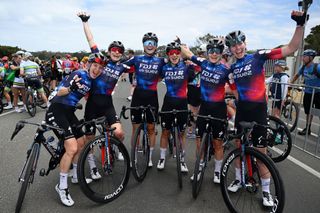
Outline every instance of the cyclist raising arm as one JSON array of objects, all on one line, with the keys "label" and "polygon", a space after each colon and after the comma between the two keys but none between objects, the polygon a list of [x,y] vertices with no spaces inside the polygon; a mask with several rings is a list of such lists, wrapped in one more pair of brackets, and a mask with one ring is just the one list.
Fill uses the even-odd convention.
[{"label": "cyclist raising arm", "polygon": [[[64,133],[65,139],[64,144],[65,152],[60,161],[60,179],[59,184],[57,184],[55,188],[59,195],[62,203],[67,206],[72,206],[74,203],[69,193],[67,181],[69,169],[72,162],[76,164],[81,150],[84,144],[83,132],[75,127],[80,123],[75,114],[75,107],[82,97],[84,97],[90,90],[92,81],[98,77],[101,73],[105,64],[105,57],[101,54],[97,53],[89,55],[89,71],[79,70],[72,73],[59,84],[49,98],[51,104],[46,114],[46,121],[47,123],[64,129]],[[76,168],[74,168],[74,175],[76,172]]]},{"label": "cyclist raising arm", "polygon": [[[233,73],[234,79],[239,95],[239,99],[236,116],[236,122],[237,131],[240,131],[239,121],[245,121],[250,122],[254,121],[260,124],[267,124],[267,105],[266,98],[265,77],[263,65],[267,59],[279,59],[291,54],[298,49],[303,33],[303,27],[306,17],[305,13],[297,11],[292,11],[291,18],[297,22],[297,27],[289,44],[281,48],[269,50],[259,50],[253,54],[247,54],[245,41],[246,37],[242,31],[234,31],[228,34],[225,38],[226,45],[229,47],[236,59],[235,63],[231,65],[231,70]],[[254,128],[252,135],[252,141],[259,151],[266,153],[267,149],[266,148],[266,129],[261,127]],[[261,177],[263,193],[263,206],[273,206],[274,203],[269,193],[270,177],[265,170],[265,168],[259,168],[261,174],[267,174]],[[241,178],[240,171],[240,164],[236,170],[236,179],[228,188],[229,191],[236,192],[240,187],[240,182]]]}]

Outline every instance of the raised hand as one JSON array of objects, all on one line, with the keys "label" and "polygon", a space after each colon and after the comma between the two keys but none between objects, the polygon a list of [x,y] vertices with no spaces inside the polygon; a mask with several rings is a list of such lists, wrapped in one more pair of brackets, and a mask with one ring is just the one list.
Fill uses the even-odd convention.
[{"label": "raised hand", "polygon": [[298,26],[303,26],[305,24],[306,20],[306,14],[305,12],[297,11],[292,11],[291,14],[291,19],[295,20]]},{"label": "raised hand", "polygon": [[78,13],[77,12],[77,16],[83,21],[81,22],[87,22],[89,20],[90,16],[90,15],[83,11],[82,11]]}]

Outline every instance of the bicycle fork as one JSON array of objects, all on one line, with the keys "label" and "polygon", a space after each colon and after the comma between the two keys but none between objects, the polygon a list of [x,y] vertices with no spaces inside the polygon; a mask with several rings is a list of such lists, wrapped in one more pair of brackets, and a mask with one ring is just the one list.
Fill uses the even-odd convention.
[{"label": "bicycle fork", "polygon": [[105,134],[105,142],[104,147],[102,146],[101,151],[102,169],[103,167],[106,174],[111,174],[112,172],[111,160],[110,151],[109,134],[108,135],[105,131],[104,136]]}]

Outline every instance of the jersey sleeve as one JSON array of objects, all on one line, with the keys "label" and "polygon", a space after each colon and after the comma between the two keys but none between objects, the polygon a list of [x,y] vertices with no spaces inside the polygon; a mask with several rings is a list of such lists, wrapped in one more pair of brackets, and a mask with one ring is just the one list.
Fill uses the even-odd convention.
[{"label": "jersey sleeve", "polygon": [[269,53],[267,53],[267,58],[270,59],[279,59],[283,58],[282,51],[282,49],[281,48],[277,48],[275,49],[271,49]]},{"label": "jersey sleeve", "polygon": [[122,63],[130,67],[133,66],[134,66],[135,60],[136,60],[136,56],[133,57]]},{"label": "jersey sleeve", "polygon": [[206,59],[204,58],[198,57],[194,55],[191,57],[191,61],[199,66],[201,66],[204,61],[206,61]]},{"label": "jersey sleeve", "polygon": [[90,48],[91,49],[91,53],[98,53],[99,51],[98,47],[96,46],[98,45],[95,45]]},{"label": "jersey sleeve", "polygon": [[299,69],[298,73],[297,74],[298,76],[303,75],[303,67],[305,66],[301,66]]}]

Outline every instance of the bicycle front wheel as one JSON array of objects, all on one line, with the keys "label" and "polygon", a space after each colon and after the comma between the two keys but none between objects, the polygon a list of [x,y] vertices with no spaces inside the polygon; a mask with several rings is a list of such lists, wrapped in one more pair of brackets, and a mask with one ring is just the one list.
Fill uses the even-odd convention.
[{"label": "bicycle front wheel", "polygon": [[[93,201],[101,203],[107,203],[119,197],[124,190],[128,182],[130,173],[130,162],[129,155],[124,145],[117,139],[111,136],[109,139],[109,145],[108,153],[105,144],[105,136],[102,135],[97,137],[86,145],[80,155],[78,165],[78,178],[81,189],[86,196]],[[92,176],[93,182],[89,183],[86,182],[86,177]],[[120,153],[122,154],[124,160],[118,160],[116,154]]]},{"label": "bicycle front wheel", "polygon": [[268,150],[267,150],[269,157],[271,157],[274,162],[280,162],[286,159],[287,157],[290,153],[292,146],[292,138],[289,130],[287,126],[283,121],[278,118],[273,116],[269,116],[269,124],[270,128],[267,129],[269,135],[268,136]]},{"label": "bicycle front wheel", "polygon": [[138,182],[142,182],[144,179],[146,175],[148,170],[148,166],[150,151],[149,141],[148,134],[144,129],[144,125],[142,123],[136,130],[134,135],[132,148],[131,149],[131,153],[132,171],[133,175]]},{"label": "bicycle front wheel", "polygon": [[26,105],[27,111],[31,117],[34,117],[36,113],[36,103],[32,92],[31,91],[27,91],[26,98]]},{"label": "bicycle front wheel", "polygon": [[34,166],[35,164],[36,156],[37,156],[39,152],[39,148],[40,148],[38,143],[35,143],[30,151],[30,154],[27,160],[26,168],[24,172],[24,177],[21,173],[21,177],[23,176],[23,179],[18,180],[21,182],[22,182],[20,190],[18,199],[16,205],[15,211],[16,213],[20,212],[25,195],[27,188],[32,181],[32,178],[31,178],[34,174],[35,170]]},{"label": "bicycle front wheel", "polygon": [[[175,129],[174,134],[174,139],[173,137],[175,147],[176,155],[176,162],[177,168],[176,166],[178,181],[178,185],[181,190],[182,187],[182,181],[181,164],[181,160],[183,153],[181,145],[181,142],[179,138],[179,134],[177,129]],[[171,133],[172,135],[172,132]]]},{"label": "bicycle front wheel", "polygon": [[294,102],[293,101],[291,105],[291,101],[286,101],[284,104],[281,114],[282,121],[283,119],[285,123],[288,127],[291,133],[292,132],[293,132],[297,125],[299,114],[299,108],[297,103]]},{"label": "bicycle front wheel", "polygon": [[[285,200],[285,196],[283,183],[278,171],[270,158],[253,148],[247,147],[245,148],[244,171],[240,170],[242,174],[244,174],[245,179],[240,182],[235,189],[234,181],[236,176],[235,171],[236,166],[239,162],[241,153],[239,149],[234,150],[227,156],[222,165],[221,174],[221,185],[220,183],[223,198],[228,208],[231,212],[246,212],[244,213],[253,212],[255,213],[260,212],[282,212],[284,207]],[[274,204],[270,207],[264,207],[262,200],[262,188],[268,188],[268,185],[262,186],[261,177],[267,179],[268,175],[270,178],[270,182],[269,186],[270,194]]]},{"label": "bicycle front wheel", "polygon": [[200,191],[204,176],[207,162],[208,157],[206,156],[209,154],[208,151],[209,141],[208,143],[209,135],[206,133],[204,133],[202,139],[199,153],[197,153],[195,167],[193,177],[192,188],[192,192],[193,198],[195,198],[196,199]]}]

